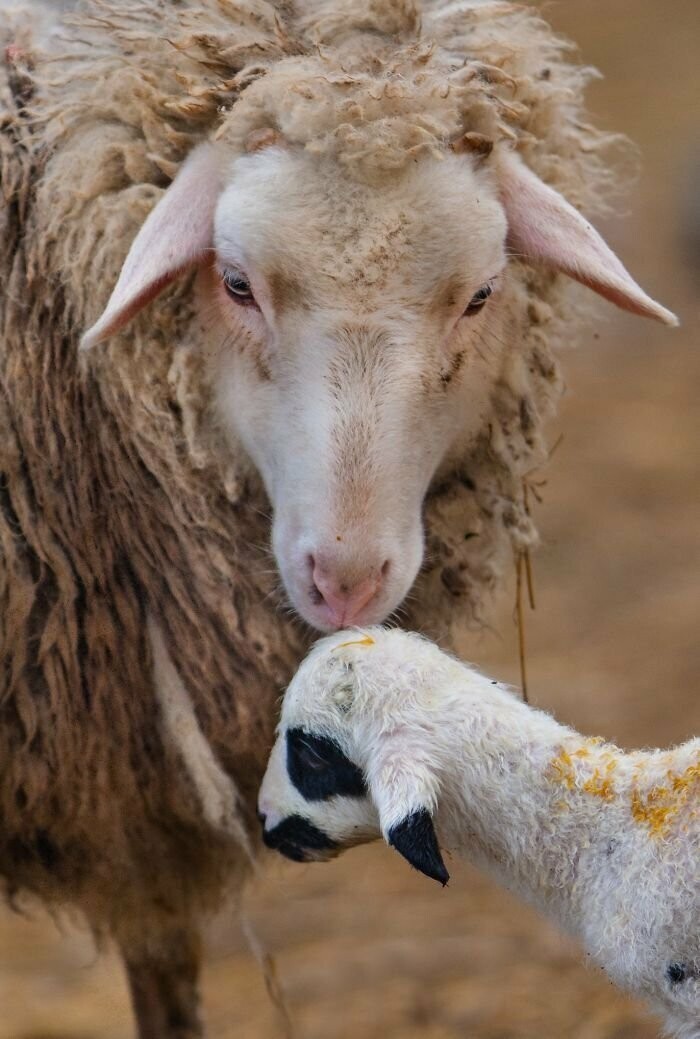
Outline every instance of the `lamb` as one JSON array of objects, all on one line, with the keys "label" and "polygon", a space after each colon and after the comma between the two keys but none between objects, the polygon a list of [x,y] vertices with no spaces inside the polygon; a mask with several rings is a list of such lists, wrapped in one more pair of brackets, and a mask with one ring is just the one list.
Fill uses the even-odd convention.
[{"label": "lamb", "polygon": [[352,846],[381,836],[414,867],[445,886],[449,877],[440,847],[470,860],[577,937],[614,983],[649,1000],[664,1018],[669,1034],[682,1039],[700,1038],[700,737],[668,751],[624,751],[598,739],[585,738],[418,635],[398,630],[372,628],[337,633],[320,641],[300,667],[285,695],[276,741],[258,799],[265,844],[298,861],[325,860]]},{"label": "lamb", "polygon": [[674,316],[643,293],[584,217],[601,208],[609,181],[607,137],[589,126],[582,107],[588,72],[569,64],[566,47],[534,13],[503,3],[390,0],[181,0],[88,0],[33,44],[31,20],[0,15],[0,119],[0,329],[0,872],[9,890],[80,910],[96,933],[113,935],[125,958],[141,1035],[153,1039],[201,1035],[197,990],[200,920],[240,885],[252,853],[255,797],[273,734],[276,697],[309,644],[308,630],[383,621],[400,606],[405,624],[431,630],[479,625],[506,565],[537,541],[522,482],[548,456],[544,428],[562,389],[554,348],[575,334],[581,311],[566,287],[573,278],[627,310],[673,324]]}]

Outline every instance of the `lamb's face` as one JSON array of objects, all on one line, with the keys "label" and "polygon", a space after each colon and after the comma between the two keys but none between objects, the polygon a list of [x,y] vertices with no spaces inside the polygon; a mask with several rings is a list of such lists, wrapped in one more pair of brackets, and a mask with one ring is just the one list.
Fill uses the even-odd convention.
[{"label": "lamb's face", "polygon": [[[321,642],[301,666],[286,692],[276,739],[260,791],[258,806],[266,845],[296,861],[321,860],[332,857],[345,848],[377,838],[381,833],[377,812],[372,802],[362,766],[362,756],[358,742],[358,717],[354,711],[356,686],[352,661],[340,649],[346,638],[342,635]],[[347,641],[353,642],[363,637],[349,634]]]},{"label": "lamb's face", "polygon": [[346,848],[378,838],[381,834],[377,814],[370,800],[363,773],[336,741],[319,730],[285,725],[280,728],[260,793],[259,810],[265,845],[296,861],[322,860],[330,858]]},{"label": "lamb's face", "polygon": [[481,429],[490,389],[499,372],[503,340],[506,220],[491,184],[463,157],[423,161],[405,174],[371,186],[355,182],[334,163],[276,146],[236,161],[214,218],[217,271],[211,278],[224,330],[213,337],[218,412],[225,428],[244,445],[262,475],[274,508],[273,548],[287,592],[299,614],[316,627],[326,631],[351,623],[379,623],[399,605],[415,579],[423,554],[421,507],[429,485],[443,461]]},{"label": "lamb's face", "polygon": [[[416,868],[444,884],[449,879],[439,851],[432,821],[438,783],[422,692],[443,669],[456,666],[434,646],[409,633],[372,628],[368,633],[345,632],[320,641],[302,664],[285,695],[277,736],[260,792],[258,805],[265,843],[295,861],[324,860],[349,847],[382,836]],[[428,713],[436,717],[433,695]]]}]

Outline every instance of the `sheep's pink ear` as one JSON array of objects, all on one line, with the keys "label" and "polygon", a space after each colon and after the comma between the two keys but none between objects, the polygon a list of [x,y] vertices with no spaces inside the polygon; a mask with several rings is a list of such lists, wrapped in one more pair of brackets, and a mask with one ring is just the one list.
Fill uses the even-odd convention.
[{"label": "sheep's pink ear", "polygon": [[212,246],[214,212],[220,190],[220,177],[215,148],[205,143],[193,151],[166,192],[144,222],[132,244],[111,297],[103,314],[81,340],[81,349],[87,349],[118,331],[180,274],[203,259]]},{"label": "sheep's pink ear", "polygon": [[509,224],[508,244],[513,253],[529,261],[561,271],[590,288],[621,308],[645,317],[650,317],[672,326],[678,325],[678,320],[674,314],[650,298],[634,280],[597,231],[561,195],[541,181],[516,155],[509,153],[500,157],[500,177],[501,197]]}]

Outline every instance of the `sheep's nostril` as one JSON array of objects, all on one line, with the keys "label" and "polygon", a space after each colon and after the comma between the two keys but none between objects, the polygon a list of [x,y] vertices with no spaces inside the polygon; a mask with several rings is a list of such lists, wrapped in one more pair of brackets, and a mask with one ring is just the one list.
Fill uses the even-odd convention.
[{"label": "sheep's nostril", "polygon": [[258,820],[264,828],[266,822],[267,816],[264,812],[259,811],[258,810],[257,815]]},{"label": "sheep's nostril", "polygon": [[324,561],[316,557],[308,557],[314,564],[310,597],[315,606],[326,603],[332,622],[337,628],[355,623],[360,620],[366,608],[375,600],[389,569],[388,559],[380,566],[373,567],[362,574],[351,568],[349,573],[347,567],[339,567],[335,560]]}]

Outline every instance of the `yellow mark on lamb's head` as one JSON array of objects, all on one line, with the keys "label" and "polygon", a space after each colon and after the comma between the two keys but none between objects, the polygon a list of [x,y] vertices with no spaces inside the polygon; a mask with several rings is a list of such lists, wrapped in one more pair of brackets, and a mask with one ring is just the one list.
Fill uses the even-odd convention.
[{"label": "yellow mark on lamb's head", "polygon": [[369,635],[365,635],[363,638],[344,642],[334,647],[334,650],[340,650],[340,649],[352,646],[371,646],[376,644],[376,641]]},{"label": "yellow mark on lamb's head", "polygon": [[[667,774],[668,784],[661,786],[657,785],[643,792],[636,785],[632,791],[631,810],[634,820],[648,828],[650,836],[659,839],[667,835],[674,820],[690,799],[693,786],[700,782],[700,761],[690,766],[682,773],[675,773],[669,770]],[[690,807],[691,815],[697,809]]]}]

